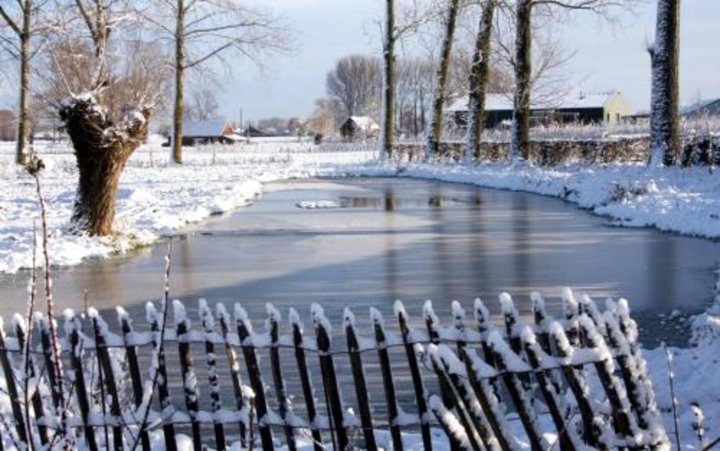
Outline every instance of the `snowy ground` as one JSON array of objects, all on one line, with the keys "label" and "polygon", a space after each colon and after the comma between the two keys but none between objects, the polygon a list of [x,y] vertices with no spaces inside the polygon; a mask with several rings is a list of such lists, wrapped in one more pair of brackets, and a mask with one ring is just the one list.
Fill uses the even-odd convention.
[{"label": "snowy ground", "polygon": [[[160,236],[176,233],[188,224],[245,205],[262,190],[263,182],[299,177],[358,175],[420,177],[455,182],[471,183],[496,188],[527,191],[564,198],[598,214],[611,216],[622,226],[652,226],[665,230],[717,239],[720,235],[720,177],[705,168],[683,169],[649,169],[643,166],[565,167],[546,169],[504,164],[468,166],[438,164],[402,166],[375,163],[376,152],[372,146],[327,145],[321,148],[292,139],[279,142],[260,142],[246,146],[189,148],[184,151],[185,164],[179,166],[168,162],[169,151],[156,143],[142,147],[130,160],[122,178],[118,195],[116,224],[119,234],[106,240],[67,234],[77,175],[72,154],[65,145],[38,145],[38,151],[48,167],[42,174],[42,187],[47,204],[51,238],[50,253],[55,265],[75,265],[87,258],[99,258],[152,242]],[[32,178],[13,165],[13,143],[0,143],[0,272],[13,273],[31,264],[33,225],[39,216]],[[675,350],[676,396],[680,402],[681,439],[685,446],[696,445],[691,426],[690,402],[698,402],[705,412],[707,438],[714,439],[720,432],[720,341],[714,340],[696,349]],[[668,431],[673,433],[666,360],[661,350],[646,351],[660,406],[664,410]]]}]

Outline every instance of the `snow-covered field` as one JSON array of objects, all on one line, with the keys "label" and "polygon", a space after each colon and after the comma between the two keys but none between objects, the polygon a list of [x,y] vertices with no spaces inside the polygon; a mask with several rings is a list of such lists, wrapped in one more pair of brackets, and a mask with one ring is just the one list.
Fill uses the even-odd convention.
[{"label": "snow-covered field", "polygon": [[[378,163],[372,146],[351,146],[336,144],[320,147],[291,139],[282,141],[265,141],[238,147],[215,146],[184,149],[184,165],[169,163],[169,150],[155,143],[144,146],[134,154],[122,176],[117,202],[117,236],[101,239],[67,234],[67,228],[73,202],[77,174],[72,153],[64,144],[36,146],[47,167],[41,176],[43,192],[47,202],[50,233],[50,254],[55,265],[75,265],[87,258],[99,258],[151,243],[159,237],[176,233],[188,224],[245,205],[262,190],[262,183],[281,179],[323,176],[408,176],[474,184],[501,189],[520,190],[564,198],[596,213],[613,217],[619,226],[653,226],[663,230],[720,239],[720,176],[705,168],[681,169],[649,169],[642,165],[536,168],[521,164],[503,164],[468,166],[444,164],[429,165]],[[13,273],[31,265],[33,230],[39,216],[32,178],[13,164],[13,143],[0,143],[0,272]],[[698,402],[704,410],[707,439],[720,436],[720,342],[714,339],[695,349],[675,350],[676,396],[680,403],[681,440],[684,446],[697,445],[692,432],[690,402]],[[671,400],[668,387],[667,363],[662,350],[645,351],[669,432],[672,436]],[[305,208],[328,208],[332,206],[315,202]]]}]

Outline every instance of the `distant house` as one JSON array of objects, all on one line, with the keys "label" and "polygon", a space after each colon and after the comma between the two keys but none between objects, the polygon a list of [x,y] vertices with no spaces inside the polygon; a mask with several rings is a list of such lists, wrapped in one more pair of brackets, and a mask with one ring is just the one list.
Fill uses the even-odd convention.
[{"label": "distant house", "polygon": [[380,128],[376,122],[371,118],[366,116],[351,116],[341,125],[339,130],[343,139],[350,141],[372,137],[377,137],[379,133]]},{"label": "distant house", "polygon": [[215,143],[228,144],[239,142],[242,138],[235,133],[231,124],[223,120],[209,120],[207,121],[183,121],[182,146],[192,146],[202,144],[211,144]]},{"label": "distant house", "polygon": [[681,109],[680,113],[682,117],[695,118],[707,117],[709,116],[720,117],[720,98],[716,98],[714,99],[706,99],[685,107]]},{"label": "distant house", "polygon": [[[607,93],[576,93],[570,94],[555,102],[531,103],[531,123],[566,123],[570,122],[615,124],[623,120],[629,113],[629,109],[621,93],[616,91]],[[487,93],[485,104],[485,129],[492,129],[511,122],[513,117],[514,104],[512,94],[494,93]],[[452,102],[446,111],[458,126],[466,127],[468,107],[468,97],[466,96]]]}]

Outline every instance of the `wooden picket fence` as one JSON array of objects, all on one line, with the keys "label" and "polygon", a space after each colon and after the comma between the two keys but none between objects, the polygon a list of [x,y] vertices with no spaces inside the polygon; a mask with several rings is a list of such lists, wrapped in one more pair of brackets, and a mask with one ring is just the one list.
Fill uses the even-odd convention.
[{"label": "wooden picket fence", "polygon": [[[123,308],[112,328],[95,310],[81,316],[66,311],[60,334],[61,362],[53,360],[51,329],[45,317],[36,316],[30,335],[22,318],[16,315],[10,336],[0,327],[0,359],[11,411],[2,417],[3,439],[18,446],[79,447],[90,449],[151,449],[153,440],[163,440],[167,450],[177,450],[176,433],[190,435],[195,450],[212,447],[224,450],[237,440],[246,448],[272,449],[281,446],[294,451],[301,440],[317,449],[378,449],[378,437],[389,438],[394,450],[403,450],[403,432],[412,432],[428,451],[438,442],[438,433],[442,428],[452,449],[517,450],[523,443],[533,450],[595,448],[666,449],[668,442],[637,341],[637,330],[624,301],[610,302],[602,314],[588,296],[577,302],[569,291],[564,296],[564,317],[556,321],[547,315],[542,298],[535,294],[531,297],[534,325],[523,325],[510,295],[501,295],[503,325],[493,325],[483,301],[475,300],[471,322],[458,302],[453,302],[451,324],[443,327],[428,300],[415,323],[398,300],[392,317],[397,328],[389,327],[378,310],[370,309],[368,337],[360,334],[359,320],[346,308],[341,329],[334,334],[321,306],[311,308],[312,334],[306,334],[297,311],[290,309],[287,334],[282,333],[280,313],[268,304],[264,333],[255,332],[243,307],[236,304],[233,316],[219,303],[214,314],[203,299],[198,306],[199,327],[193,328],[181,301],[165,308],[147,304],[146,320],[136,328]],[[547,432],[557,436],[556,443],[547,443]],[[28,335],[34,339],[26,349]]]}]

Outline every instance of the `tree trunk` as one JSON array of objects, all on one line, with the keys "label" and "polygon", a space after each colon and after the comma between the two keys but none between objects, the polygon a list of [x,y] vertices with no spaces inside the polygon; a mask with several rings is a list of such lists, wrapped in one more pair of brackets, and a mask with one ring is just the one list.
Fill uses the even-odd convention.
[{"label": "tree trunk", "polygon": [[657,166],[662,164],[669,166],[676,162],[680,149],[679,124],[679,68],[679,24],[680,0],[659,0],[657,8],[656,35],[654,44],[650,49],[652,72],[650,164]]},{"label": "tree trunk", "polygon": [[394,114],[395,88],[395,58],[394,54],[395,38],[395,23],[394,0],[386,0],[386,30],[384,56],[384,75],[383,98],[383,119],[380,154],[382,158],[387,157],[388,159],[392,157],[394,132],[393,123]]},{"label": "tree trunk", "polygon": [[177,7],[175,45],[175,90],[172,146],[173,144],[172,155],[173,161],[178,164],[182,164],[182,132],[183,110],[184,69],[184,31],[185,11],[184,0],[178,0]]},{"label": "tree trunk", "polygon": [[425,152],[425,160],[428,161],[438,152],[439,144],[441,138],[443,123],[443,111],[450,64],[450,60],[459,4],[459,0],[449,0],[449,4],[446,24],[445,37],[442,45],[440,65],[437,72],[437,83],[433,103],[433,108],[431,122],[429,127]]},{"label": "tree trunk", "polygon": [[79,175],[79,180],[72,219],[74,227],[93,236],[103,236],[111,234],[115,211],[115,201],[119,178],[127,160],[147,135],[150,111],[146,109],[142,111],[130,110],[119,124],[114,126],[110,124],[101,108],[92,96],[77,97],[61,108],[60,115],[73,144]]},{"label": "tree trunk", "polygon": [[477,35],[474,55],[469,78],[469,99],[467,123],[467,133],[465,153],[465,162],[471,162],[476,154],[479,155],[480,140],[485,124],[485,101],[490,71],[490,56],[493,18],[495,9],[495,0],[486,0],[482,12]]},{"label": "tree trunk", "polygon": [[512,137],[511,156],[514,160],[517,156],[528,162],[530,155],[530,140],[529,136],[530,122],[530,98],[532,69],[531,62],[531,18],[532,0],[519,0],[516,9],[516,32],[515,77],[516,87],[514,103],[514,115]]},{"label": "tree trunk", "polygon": [[22,3],[23,17],[22,28],[19,35],[20,45],[20,79],[19,108],[16,150],[16,164],[25,164],[27,161],[27,150],[29,131],[29,107],[28,103],[29,89],[29,69],[30,47],[30,38],[31,36],[30,27],[32,8],[31,1],[27,0]]}]

